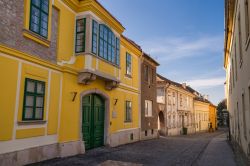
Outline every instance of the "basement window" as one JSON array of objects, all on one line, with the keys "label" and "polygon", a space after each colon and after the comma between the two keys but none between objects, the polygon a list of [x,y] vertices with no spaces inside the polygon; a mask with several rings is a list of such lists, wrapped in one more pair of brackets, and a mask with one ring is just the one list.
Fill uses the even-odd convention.
[{"label": "basement window", "polygon": [[131,133],[130,136],[130,140],[133,140],[133,133]]}]

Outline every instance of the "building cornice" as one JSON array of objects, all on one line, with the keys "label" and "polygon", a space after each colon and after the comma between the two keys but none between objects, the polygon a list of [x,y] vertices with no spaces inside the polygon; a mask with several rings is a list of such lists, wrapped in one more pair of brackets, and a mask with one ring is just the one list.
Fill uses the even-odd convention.
[{"label": "building cornice", "polygon": [[88,11],[92,11],[95,14],[102,20],[110,26],[118,32],[116,33],[122,34],[125,29],[119,21],[109,12],[97,1],[95,0],[86,0],[82,1],[76,0],[61,0],[74,11],[77,13]]},{"label": "building cornice", "polygon": [[225,70],[227,68],[228,60],[230,49],[231,44],[232,40],[232,34],[234,21],[236,8],[236,0],[225,0],[225,31],[224,48],[224,66]]},{"label": "building cornice", "polygon": [[122,45],[128,49],[133,53],[139,57],[143,56],[142,55],[142,50],[138,47],[136,46],[132,43],[126,38],[122,35],[120,39],[121,43],[121,45]]}]

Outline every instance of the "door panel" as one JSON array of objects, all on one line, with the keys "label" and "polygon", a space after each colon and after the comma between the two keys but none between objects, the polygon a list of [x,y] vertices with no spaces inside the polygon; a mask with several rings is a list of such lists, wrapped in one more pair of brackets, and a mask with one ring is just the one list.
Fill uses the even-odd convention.
[{"label": "door panel", "polygon": [[104,117],[105,109],[104,101],[100,96],[95,94],[91,94],[83,98],[83,103],[82,107],[83,111],[82,123],[83,121],[82,129],[83,137],[85,144],[85,149],[89,149],[101,146],[103,145],[104,137]]},{"label": "door panel", "polygon": [[82,100],[82,105],[83,103],[82,110],[83,108],[82,119],[82,129],[83,137],[85,145],[86,150],[91,148],[91,132],[92,128],[91,123],[91,95],[89,95],[85,97]]},{"label": "door panel", "polygon": [[94,143],[94,147],[98,147],[103,145],[104,135],[103,137],[104,129],[104,103],[101,97],[96,95],[94,97],[94,105],[93,109],[94,113],[94,129],[95,127],[94,134],[94,139],[95,139]]}]

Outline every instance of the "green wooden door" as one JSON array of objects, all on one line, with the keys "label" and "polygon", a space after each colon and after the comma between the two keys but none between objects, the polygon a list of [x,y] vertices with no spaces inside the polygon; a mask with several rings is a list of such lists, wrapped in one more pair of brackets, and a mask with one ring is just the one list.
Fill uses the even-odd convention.
[{"label": "green wooden door", "polygon": [[85,147],[86,149],[90,149],[101,146],[103,145],[104,137],[104,117],[105,109],[104,101],[100,96],[95,94],[93,94],[83,97],[82,102],[82,111],[83,109],[82,118],[82,127],[83,139],[85,143]]}]

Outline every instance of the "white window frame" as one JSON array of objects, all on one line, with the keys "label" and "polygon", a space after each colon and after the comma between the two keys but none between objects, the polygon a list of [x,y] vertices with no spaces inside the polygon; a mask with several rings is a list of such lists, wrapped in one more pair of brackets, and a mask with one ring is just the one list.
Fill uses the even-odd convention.
[{"label": "white window frame", "polygon": [[152,117],[153,115],[153,101],[149,100],[145,100],[145,117]]}]

